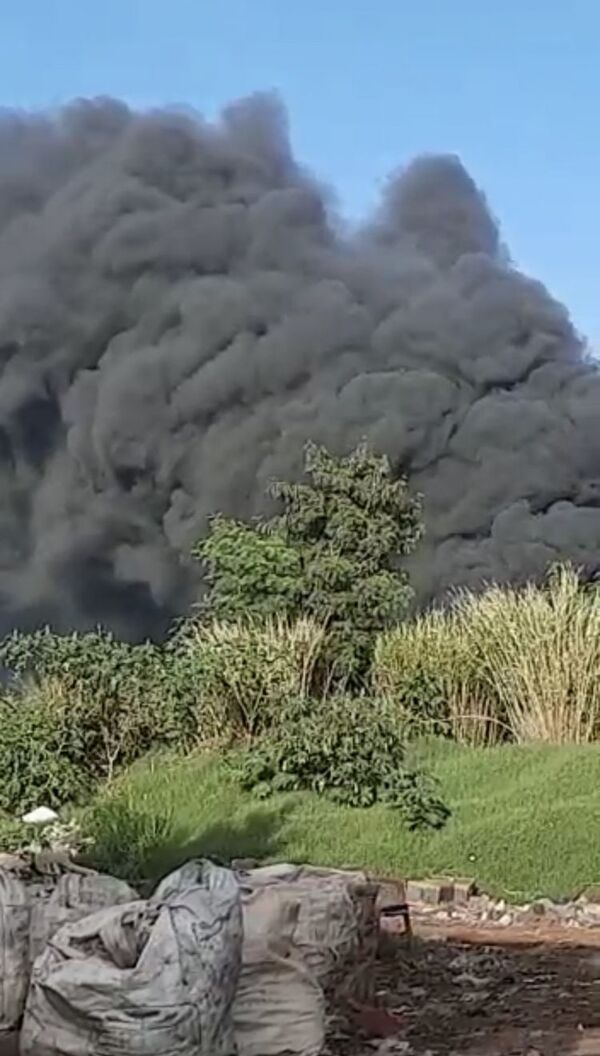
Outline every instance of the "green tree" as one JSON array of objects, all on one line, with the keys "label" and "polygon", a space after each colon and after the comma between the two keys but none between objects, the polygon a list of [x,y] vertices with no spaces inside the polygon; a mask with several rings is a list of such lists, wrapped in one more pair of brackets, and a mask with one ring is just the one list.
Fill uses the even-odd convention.
[{"label": "green tree", "polygon": [[268,492],[280,505],[280,512],[270,520],[249,525],[216,517],[207,538],[198,545],[194,554],[205,563],[209,588],[204,604],[207,612],[229,618],[246,614],[310,614],[327,626],[330,657],[334,660],[337,676],[354,678],[365,670],[369,662],[375,634],[404,618],[413,596],[406,572],[399,567],[398,559],[414,550],[422,532],[420,497],[410,493],[406,478],[394,479],[387,459],[372,452],[364,442],[348,455],[339,459],[322,447],[309,443],[305,450],[305,479],[299,483],[275,482]]},{"label": "green tree", "polygon": [[302,605],[302,565],[301,556],[297,549],[287,544],[281,533],[266,533],[264,524],[259,521],[249,524],[217,515],[211,520],[209,534],[193,549],[192,555],[204,563],[207,593],[200,607],[212,616],[227,620],[247,616],[267,617],[282,614],[295,614]]}]

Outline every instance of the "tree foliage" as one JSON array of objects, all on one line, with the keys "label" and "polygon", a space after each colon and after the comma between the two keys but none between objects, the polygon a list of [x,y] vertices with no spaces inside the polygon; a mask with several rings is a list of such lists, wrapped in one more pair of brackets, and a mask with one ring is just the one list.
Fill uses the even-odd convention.
[{"label": "tree foliage", "polygon": [[194,551],[205,564],[209,589],[204,604],[209,613],[230,618],[250,614],[310,615],[328,627],[330,652],[339,673],[351,677],[366,670],[375,634],[404,618],[413,596],[406,573],[398,566],[398,559],[412,552],[422,533],[420,496],[411,495],[405,478],[394,479],[387,458],[375,454],[363,442],[348,456],[337,458],[325,449],[310,442],[305,449],[305,479],[299,483],[275,482],[268,492],[281,508],[275,517],[248,525],[218,517],[212,522],[210,534]]}]

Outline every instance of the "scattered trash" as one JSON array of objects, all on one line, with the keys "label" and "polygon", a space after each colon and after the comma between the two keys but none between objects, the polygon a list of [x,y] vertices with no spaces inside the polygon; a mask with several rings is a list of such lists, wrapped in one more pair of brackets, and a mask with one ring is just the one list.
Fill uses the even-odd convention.
[{"label": "scattered trash", "polygon": [[58,821],[58,814],[51,809],[45,806],[36,808],[22,816],[22,820],[25,824],[42,827]]}]

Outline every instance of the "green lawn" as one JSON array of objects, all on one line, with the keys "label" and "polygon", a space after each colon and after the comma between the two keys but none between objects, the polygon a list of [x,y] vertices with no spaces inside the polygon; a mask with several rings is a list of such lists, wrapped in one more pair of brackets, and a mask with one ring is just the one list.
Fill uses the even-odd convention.
[{"label": "green lawn", "polygon": [[[281,795],[261,803],[240,791],[221,761],[205,757],[178,759],[161,757],[133,768],[118,785],[118,797],[148,818],[168,815],[165,831],[142,825],[140,836],[116,829],[131,852],[132,841],[144,846],[142,867],[147,876],[158,875],[193,854],[208,854],[223,858],[248,856],[338,866],[363,866],[384,875],[409,876],[443,873],[476,877],[483,888],[514,900],[546,895],[551,897],[572,896],[586,886],[600,881],[600,747],[463,749],[443,742],[418,749],[425,766],[437,775],[453,816],[443,832],[419,835],[409,833],[390,809],[357,810],[339,807],[312,794]],[[113,868],[119,851],[111,848]]]}]

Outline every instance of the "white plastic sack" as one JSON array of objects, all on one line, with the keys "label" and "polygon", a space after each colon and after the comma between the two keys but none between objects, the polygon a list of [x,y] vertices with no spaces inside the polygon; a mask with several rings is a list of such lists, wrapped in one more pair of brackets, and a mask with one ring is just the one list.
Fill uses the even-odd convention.
[{"label": "white plastic sack", "polygon": [[293,938],[307,965],[323,986],[338,963],[356,958],[360,950],[360,939],[356,906],[352,893],[353,886],[368,883],[365,874],[360,872],[349,872],[286,864],[280,864],[252,870],[239,878],[242,887],[252,891],[263,889],[277,890],[286,898],[299,900],[298,918]]},{"label": "white plastic sack", "polygon": [[231,1005],[237,984],[241,952],[242,928],[239,890],[232,873],[207,865],[196,865],[194,869],[167,879],[152,899],[103,910],[77,922],[65,925],[52,937],[34,966],[21,1037],[21,1056],[231,1056],[235,1053],[231,1020]]},{"label": "white plastic sack", "polygon": [[233,1009],[235,1035],[239,1056],[316,1056],[322,1051],[325,1039],[325,1004],[322,990],[293,942],[300,906],[298,899],[269,886],[246,895],[243,900],[244,936],[242,970]]},{"label": "white plastic sack", "polygon": [[29,958],[28,941],[30,917],[30,905],[27,889],[23,882],[12,873],[4,870],[0,870],[0,1033],[16,1030],[23,1013],[29,980]]},{"label": "white plastic sack", "polygon": [[107,875],[97,874],[80,874],[70,873],[60,877],[50,889],[40,888],[32,902],[29,948],[31,964],[42,953],[49,939],[65,924],[78,921],[91,914],[103,909],[137,900],[138,894],[123,881]]}]

